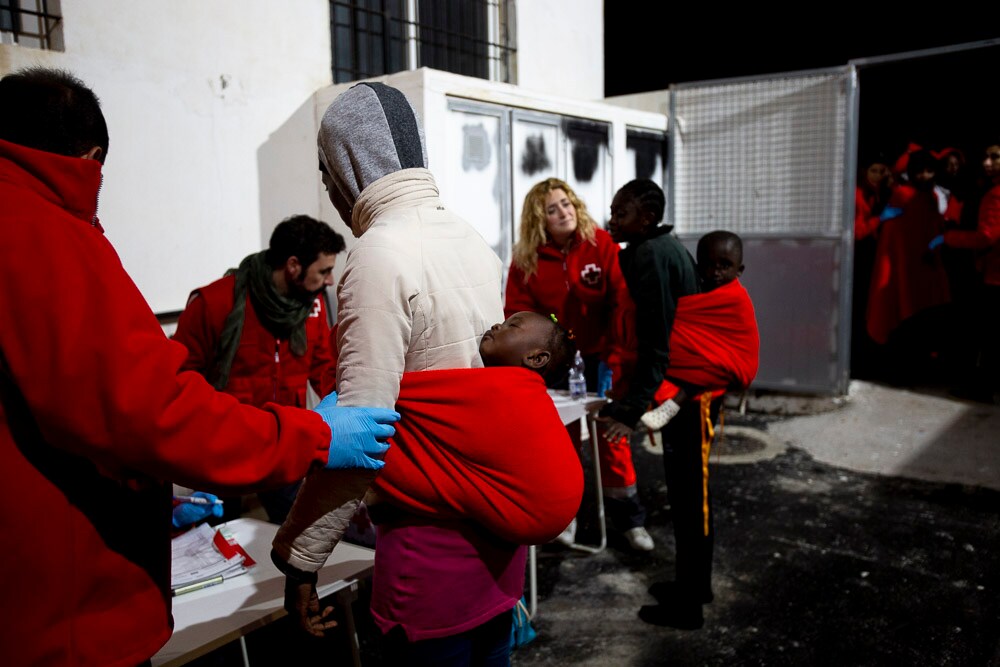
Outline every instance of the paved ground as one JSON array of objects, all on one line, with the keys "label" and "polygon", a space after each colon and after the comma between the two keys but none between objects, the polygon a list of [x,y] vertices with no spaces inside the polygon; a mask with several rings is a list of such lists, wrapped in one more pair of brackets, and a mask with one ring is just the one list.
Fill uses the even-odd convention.
[{"label": "paved ground", "polygon": [[[650,511],[648,526],[658,546],[650,556],[631,553],[615,535],[605,551],[592,555],[545,547],[539,554],[539,610],[534,622],[539,638],[514,654],[513,667],[557,666],[754,665],[928,665],[983,666],[1000,664],[1000,407],[950,400],[933,389],[893,389],[856,382],[846,400],[807,400],[775,395],[752,396],[747,414],[727,413],[724,441],[716,449],[710,469],[716,516],[715,602],[705,607],[706,627],[694,632],[645,625],[635,614],[641,605],[655,602],[646,591],[650,583],[673,578],[673,543],[658,445],[643,439],[635,447],[642,496]],[[362,597],[355,606],[365,667],[383,665]],[[259,631],[251,644],[252,665],[291,664],[267,651],[269,634]],[[597,540],[591,494],[581,513],[580,541]],[[332,643],[313,656],[340,652]]]},{"label": "paved ground", "polygon": [[[635,617],[640,605],[655,603],[645,590],[651,582],[672,579],[673,549],[669,515],[655,446],[636,449],[644,498],[652,513],[648,525],[658,545],[651,557],[628,553],[619,542],[597,556],[545,551],[540,561],[541,593],[536,625],[540,638],[515,654],[514,666],[565,665],[1000,665],[1000,407],[956,401],[930,394],[856,382],[847,401],[811,401],[799,406],[786,397],[761,397],[755,404],[771,414],[755,413],[753,399],[747,416],[728,413],[731,441],[721,446],[711,470],[716,532],[715,602],[707,607],[705,628],[688,632],[646,625]],[[760,443],[761,460],[750,462],[753,440]]]}]

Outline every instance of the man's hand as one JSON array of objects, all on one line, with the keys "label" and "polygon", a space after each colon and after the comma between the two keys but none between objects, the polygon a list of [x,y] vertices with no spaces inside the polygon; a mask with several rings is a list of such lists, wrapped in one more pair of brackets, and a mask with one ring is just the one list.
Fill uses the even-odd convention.
[{"label": "man's hand", "polygon": [[898,217],[903,214],[903,209],[899,207],[886,206],[883,210],[879,217],[881,222],[884,222],[891,219]]},{"label": "man's hand", "polygon": [[331,441],[326,468],[333,469],[358,468],[373,470],[381,469],[384,465],[382,458],[389,448],[389,444],[385,441],[396,433],[393,424],[401,418],[398,413],[390,409],[359,407],[337,407],[337,396],[335,392],[326,396],[313,410],[319,414],[331,429]]},{"label": "man's hand", "polygon": [[172,509],[172,525],[178,529],[192,525],[212,516],[219,518],[223,517],[223,505],[217,502],[219,499],[215,494],[197,491],[191,495],[196,498],[201,498],[209,502],[203,504],[186,502],[179,503]]},{"label": "man's hand", "polygon": [[338,621],[332,619],[327,620],[334,610],[334,606],[328,606],[321,611],[315,584],[300,582],[286,575],[284,608],[303,631],[317,637],[323,637],[326,631],[336,626]]},{"label": "man's hand", "polygon": [[626,437],[632,435],[633,429],[622,423],[608,416],[597,416],[596,421],[604,425],[604,431],[606,439],[610,441],[616,440],[622,437]]},{"label": "man's hand", "polygon": [[597,396],[603,398],[607,397],[608,392],[612,390],[613,372],[610,366],[609,366],[603,361],[599,361],[598,374]]}]

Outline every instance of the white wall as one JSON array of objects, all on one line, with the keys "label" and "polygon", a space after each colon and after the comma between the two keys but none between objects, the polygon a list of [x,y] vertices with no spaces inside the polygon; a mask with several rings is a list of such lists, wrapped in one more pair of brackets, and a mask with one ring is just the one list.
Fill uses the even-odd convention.
[{"label": "white wall", "polygon": [[[328,0],[300,0],[290,3],[261,0],[62,0],[64,52],[0,44],[0,75],[30,64],[69,68],[99,95],[110,129],[110,146],[100,204],[99,216],[128,271],[156,313],[181,310],[191,289],[214,280],[249,253],[265,247],[272,229],[284,216],[302,212],[322,218],[349,237],[327,201],[316,172],[316,113],[321,115],[330,98],[331,56]],[[603,3],[599,0],[520,0],[516,4],[518,87],[445,76],[397,76],[396,82],[429,117],[430,161],[435,173],[441,173],[444,97],[442,93],[587,117],[600,107],[589,102],[603,98]]]},{"label": "white wall", "polygon": [[516,3],[517,85],[526,89],[583,100],[601,100],[604,96],[604,43],[603,0],[521,0]]},{"label": "white wall", "polygon": [[124,0],[62,0],[65,52],[54,52],[0,44],[0,75],[26,65],[55,66],[73,71],[99,95],[109,126],[110,144],[98,214],[126,267],[155,312],[183,309],[189,290],[215,279],[249,253],[264,248],[277,217],[299,212],[295,210],[262,212],[258,152],[270,135],[332,79],[328,0],[296,0],[294,13],[285,4],[262,0],[174,0],[167,2]]}]

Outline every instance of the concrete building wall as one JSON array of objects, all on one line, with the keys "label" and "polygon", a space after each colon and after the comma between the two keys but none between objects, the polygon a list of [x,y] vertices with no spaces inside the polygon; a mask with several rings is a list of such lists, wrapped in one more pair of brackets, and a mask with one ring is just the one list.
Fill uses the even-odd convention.
[{"label": "concrete building wall", "polygon": [[[48,51],[5,43],[0,45],[0,75],[31,64],[70,69],[100,96],[111,138],[98,214],[127,269],[156,313],[181,310],[191,289],[215,279],[249,253],[266,246],[271,230],[283,217],[297,212],[321,216],[329,211],[315,169],[315,93],[331,85],[331,43],[328,0],[295,0],[294,4],[251,0],[173,0],[169,2],[123,0],[62,0],[61,7],[64,51]],[[598,0],[523,0],[515,3],[518,86],[510,89],[571,100],[600,100],[603,95],[603,3]]]},{"label": "concrete building wall", "polygon": [[278,211],[261,212],[258,151],[276,129],[319,89],[331,83],[329,13],[327,0],[296,0],[294,13],[285,4],[258,0],[139,2],[132,0],[63,0],[62,8],[65,51],[48,51],[7,44],[0,45],[0,75],[30,64],[64,68],[76,74],[98,94],[109,126],[110,143],[98,213],[125,266],[156,312],[182,309],[191,289],[218,277],[245,256],[266,244]]},{"label": "concrete building wall", "polygon": [[584,100],[601,100],[604,96],[604,29],[602,0],[523,0],[517,3],[516,31],[517,39],[517,85],[529,90]]}]

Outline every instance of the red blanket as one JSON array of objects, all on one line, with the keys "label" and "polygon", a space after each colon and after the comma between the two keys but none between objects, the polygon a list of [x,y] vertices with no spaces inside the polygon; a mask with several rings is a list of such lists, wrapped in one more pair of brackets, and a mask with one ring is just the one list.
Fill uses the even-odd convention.
[{"label": "red blanket", "polygon": [[868,300],[866,324],[869,335],[877,343],[886,344],[892,332],[906,320],[924,310],[947,303],[951,300],[946,270],[938,256],[928,252],[928,242],[944,230],[943,219],[937,208],[937,202],[933,193],[916,191],[910,186],[898,186],[888,205],[904,209],[902,215],[883,222],[879,234]]},{"label": "red blanket", "polygon": [[408,511],[426,516],[473,519],[501,538],[519,544],[543,544],[558,535],[577,514],[583,494],[583,473],[580,460],[540,375],[526,369],[505,367],[499,368],[425,371],[404,374],[396,407],[401,417],[383,468],[372,486],[381,496]]},{"label": "red blanket", "polygon": [[[748,293],[738,279],[710,292],[686,296],[679,299],[669,345],[670,360],[667,372],[671,377],[708,389],[721,390],[734,386],[747,387],[757,374],[759,360],[759,337],[754,308]],[[677,387],[665,381],[656,394],[655,400],[659,403],[676,395]]]}]

